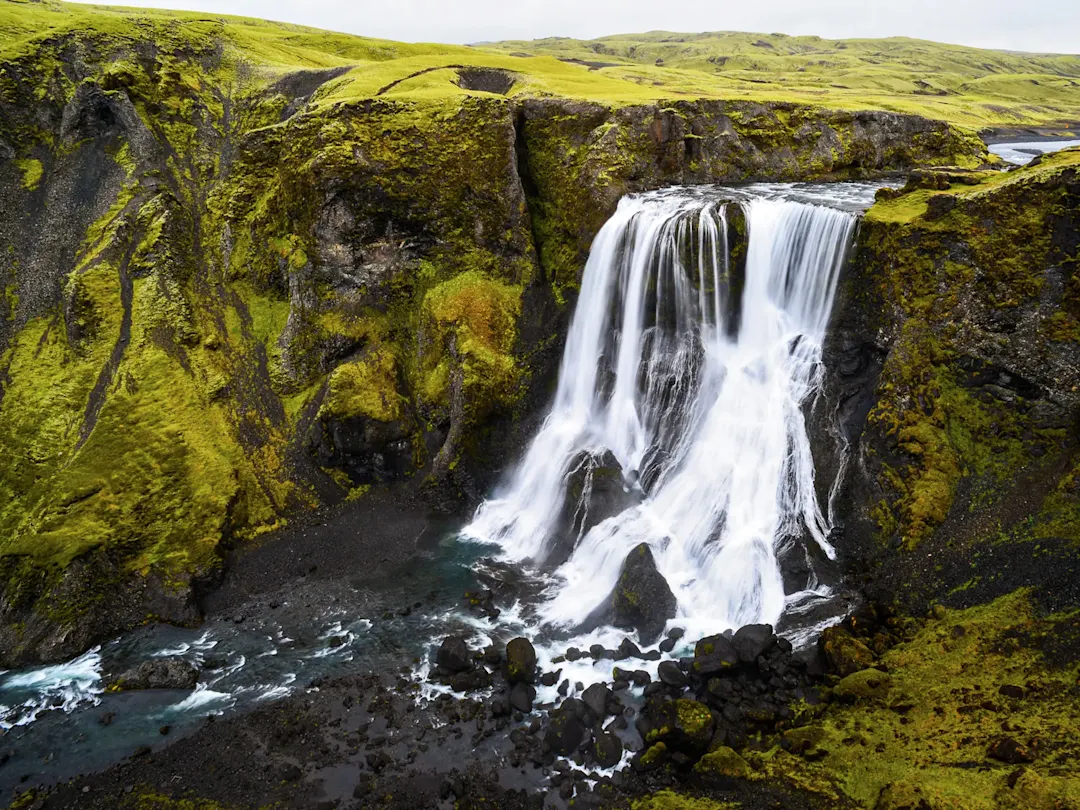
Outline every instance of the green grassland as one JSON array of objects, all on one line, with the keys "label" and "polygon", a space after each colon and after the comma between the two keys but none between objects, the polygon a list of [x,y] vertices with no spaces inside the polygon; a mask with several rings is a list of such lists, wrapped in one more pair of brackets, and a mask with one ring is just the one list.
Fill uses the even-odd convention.
[{"label": "green grassland", "polygon": [[703,87],[726,98],[797,101],[843,108],[870,107],[929,116],[972,126],[1077,126],[1080,109],[1080,56],[1037,54],[987,50],[904,38],[842,40],[827,40],[819,37],[731,32],[688,34],[655,31],[647,34],[614,36],[585,41],[561,38],[483,44],[485,48],[517,54],[545,55],[591,63],[601,75],[644,84]]},{"label": "green grassland", "polygon": [[235,63],[281,72],[298,69],[352,67],[349,72],[321,91],[320,101],[328,103],[378,96],[421,100],[488,93],[460,88],[456,69],[465,66],[509,71],[516,80],[507,95],[536,97],[557,96],[619,104],[683,98],[708,98],[800,102],[843,109],[879,109],[923,115],[973,127],[1052,127],[1066,131],[1080,120],[1080,56],[1027,54],[986,50],[902,38],[837,41],[815,37],[734,33],[677,34],[665,32],[617,36],[588,41],[555,38],[528,42],[487,43],[474,47],[437,44],[407,44],[224,15],[13,0],[0,0],[0,62],[33,53],[42,42],[67,34],[94,37],[145,38],[148,31],[177,40],[218,40]]}]

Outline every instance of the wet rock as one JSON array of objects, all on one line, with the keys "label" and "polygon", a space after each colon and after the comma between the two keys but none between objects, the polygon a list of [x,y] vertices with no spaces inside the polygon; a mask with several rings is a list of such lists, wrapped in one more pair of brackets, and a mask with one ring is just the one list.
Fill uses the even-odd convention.
[{"label": "wet rock", "polygon": [[819,646],[824,656],[830,671],[842,677],[870,667],[875,663],[876,659],[874,655],[866,645],[842,627],[831,627],[824,631],[819,641]]},{"label": "wet rock", "polygon": [[685,688],[688,684],[688,679],[676,662],[670,661],[665,661],[660,663],[658,670],[658,677],[666,685],[679,689]]},{"label": "wet rock", "polygon": [[738,653],[729,639],[721,635],[705,637],[696,643],[694,657],[689,669],[694,675],[704,678],[736,668],[740,661]]},{"label": "wet rock", "polygon": [[638,772],[645,773],[659,769],[668,762],[670,755],[667,745],[663,742],[658,742],[638,752],[631,760],[631,767]]},{"label": "wet rock", "polygon": [[544,673],[539,679],[541,684],[546,687],[552,687],[557,684],[562,670],[555,670],[557,671]]},{"label": "wet rock", "polygon": [[659,644],[659,650],[663,653],[670,653],[674,650],[676,643],[675,639],[666,639]]},{"label": "wet rock", "polygon": [[988,748],[987,754],[989,758],[1010,764],[1028,763],[1034,761],[1035,757],[1029,748],[1021,744],[1012,737],[1002,736],[992,741]]},{"label": "wet rock", "polygon": [[598,766],[605,769],[614,767],[621,761],[623,750],[622,743],[616,735],[608,732],[602,732],[595,735],[593,746],[593,754]]},{"label": "wet rock", "polygon": [[198,679],[198,669],[190,663],[180,658],[162,658],[143,662],[138,667],[123,673],[115,683],[116,687],[125,690],[166,689],[193,690]]},{"label": "wet rock", "polygon": [[535,689],[528,684],[521,682],[517,682],[512,688],[509,695],[509,702],[511,707],[515,710],[526,714],[531,712],[536,695]]},{"label": "wet rock", "polygon": [[471,651],[468,647],[464,636],[452,636],[446,638],[439,647],[436,656],[436,663],[440,670],[451,675],[473,669],[473,659]]},{"label": "wet rock", "polygon": [[587,688],[582,695],[582,700],[596,718],[602,721],[608,714],[607,707],[612,694],[609,688],[604,684],[594,684]]},{"label": "wet rock", "polygon": [[754,663],[758,658],[766,653],[775,645],[777,640],[771,625],[757,624],[743,626],[733,636],[731,643],[742,663]]},{"label": "wet rock", "polygon": [[572,463],[567,483],[567,493],[562,520],[564,537],[577,538],[601,522],[622,512],[640,502],[641,498],[640,490],[628,487],[618,462],[610,451],[599,455],[582,452]]},{"label": "wet rock", "polygon": [[676,615],[676,600],[668,584],[657,569],[650,547],[643,542],[629,553],[624,562],[613,596],[613,621],[618,626],[636,629],[646,644],[652,643],[659,637],[667,621]]},{"label": "wet rock", "polygon": [[629,639],[623,639],[617,651],[619,660],[624,660],[630,658],[640,658],[642,654],[640,648]]},{"label": "wet rock", "polygon": [[560,709],[552,713],[551,720],[544,738],[544,742],[548,749],[557,755],[566,756],[573,754],[586,738],[587,730],[585,724],[572,707],[565,704],[580,702],[569,698]]},{"label": "wet rock", "polygon": [[279,774],[280,779],[285,782],[294,782],[300,779],[303,772],[297,765],[291,763],[287,763],[280,769]]},{"label": "wet rock", "polygon": [[512,683],[524,683],[531,684],[535,682],[536,672],[536,652],[531,642],[524,638],[515,638],[506,645],[506,678]]}]

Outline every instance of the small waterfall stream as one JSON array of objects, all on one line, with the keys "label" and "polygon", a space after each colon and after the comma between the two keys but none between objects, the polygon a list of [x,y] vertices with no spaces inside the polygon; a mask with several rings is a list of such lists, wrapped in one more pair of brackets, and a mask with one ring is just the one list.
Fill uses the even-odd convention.
[{"label": "small waterfall stream", "polygon": [[[558,563],[536,616],[548,626],[570,629],[583,625],[609,598],[628,552],[646,542],[678,602],[676,622],[692,636],[759,622],[776,624],[787,608],[828,596],[812,572],[797,590],[786,593],[778,559],[788,547],[808,540],[830,558],[829,525],[815,494],[813,461],[802,408],[822,383],[821,351],[837,281],[858,217],[849,211],[779,197],[767,187],[730,203],[731,193],[675,190],[626,197],[594,241],[565,350],[554,404],[543,426],[503,490],[482,505],[464,535],[501,546],[505,558],[540,568]],[[590,509],[590,475],[577,503],[567,503],[568,491],[583,465],[592,469],[617,464],[627,505],[577,534],[562,516]],[[735,259],[728,235],[735,215],[745,222],[744,267]]]}]

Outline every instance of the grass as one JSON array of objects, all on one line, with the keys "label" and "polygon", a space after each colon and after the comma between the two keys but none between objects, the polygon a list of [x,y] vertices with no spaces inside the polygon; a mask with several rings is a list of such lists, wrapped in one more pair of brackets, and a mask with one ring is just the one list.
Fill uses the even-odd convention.
[{"label": "grass", "polygon": [[503,70],[514,76],[510,97],[559,96],[618,105],[683,98],[800,102],[842,109],[879,109],[918,114],[972,127],[1046,126],[1066,130],[1080,120],[1080,57],[992,51],[902,38],[875,40],[842,40],[726,32],[697,34],[657,32],[584,41],[557,38],[525,42],[490,43],[480,47],[434,44],[409,44],[226,15],[18,0],[0,0],[0,63],[34,53],[43,42],[65,35],[112,38],[121,44],[151,37],[162,44],[221,45],[232,63],[255,66],[270,76],[299,69],[352,68],[320,92],[319,103],[331,104],[381,96],[422,101],[490,94],[459,87],[457,69],[463,66]]},{"label": "grass", "polygon": [[1080,118],[1080,56],[1030,54],[988,50],[903,38],[842,40],[827,40],[819,37],[727,32],[692,34],[653,32],[646,34],[612,36],[587,41],[558,38],[485,44],[485,48],[520,54],[545,55],[607,65],[595,71],[601,75],[647,84],[653,82],[701,85],[724,97],[799,101],[843,108],[875,108],[925,115],[972,126],[1077,125]]},{"label": "grass", "polygon": [[[938,810],[1034,809],[1075,807],[1080,797],[1080,781],[1072,764],[1078,750],[1074,730],[1080,719],[1075,693],[1079,675],[1076,660],[1059,667],[1045,660],[1043,650],[1056,659],[1069,657],[1053,647],[1074,631],[1075,616],[1038,617],[1022,590],[986,605],[959,612],[941,610],[910,640],[885,654],[881,670],[866,670],[847,677],[834,688],[835,702],[811,724],[788,734],[810,743],[818,754],[811,763],[777,748],[764,753],[751,752],[746,755],[757,773],[751,778],[778,777],[839,803],[844,797],[863,807],[929,806]],[[1003,734],[1015,739],[1031,752],[1031,763],[1022,770],[987,757],[988,745]],[[878,798],[887,787],[923,797],[927,804],[884,804]],[[1022,698],[998,691],[1009,686]]]}]

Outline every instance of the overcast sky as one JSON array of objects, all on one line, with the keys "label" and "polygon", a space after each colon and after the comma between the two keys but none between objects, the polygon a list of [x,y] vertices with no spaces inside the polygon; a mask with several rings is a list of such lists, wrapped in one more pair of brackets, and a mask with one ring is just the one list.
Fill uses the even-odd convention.
[{"label": "overcast sky", "polygon": [[815,34],[828,38],[906,36],[985,47],[1066,53],[1080,53],[1080,0],[735,0],[470,0],[192,0],[125,0],[124,4],[189,9],[281,20],[363,35],[410,41],[461,43],[505,39],[530,39],[551,36],[586,38],[659,29],[683,32],[726,30]]}]

